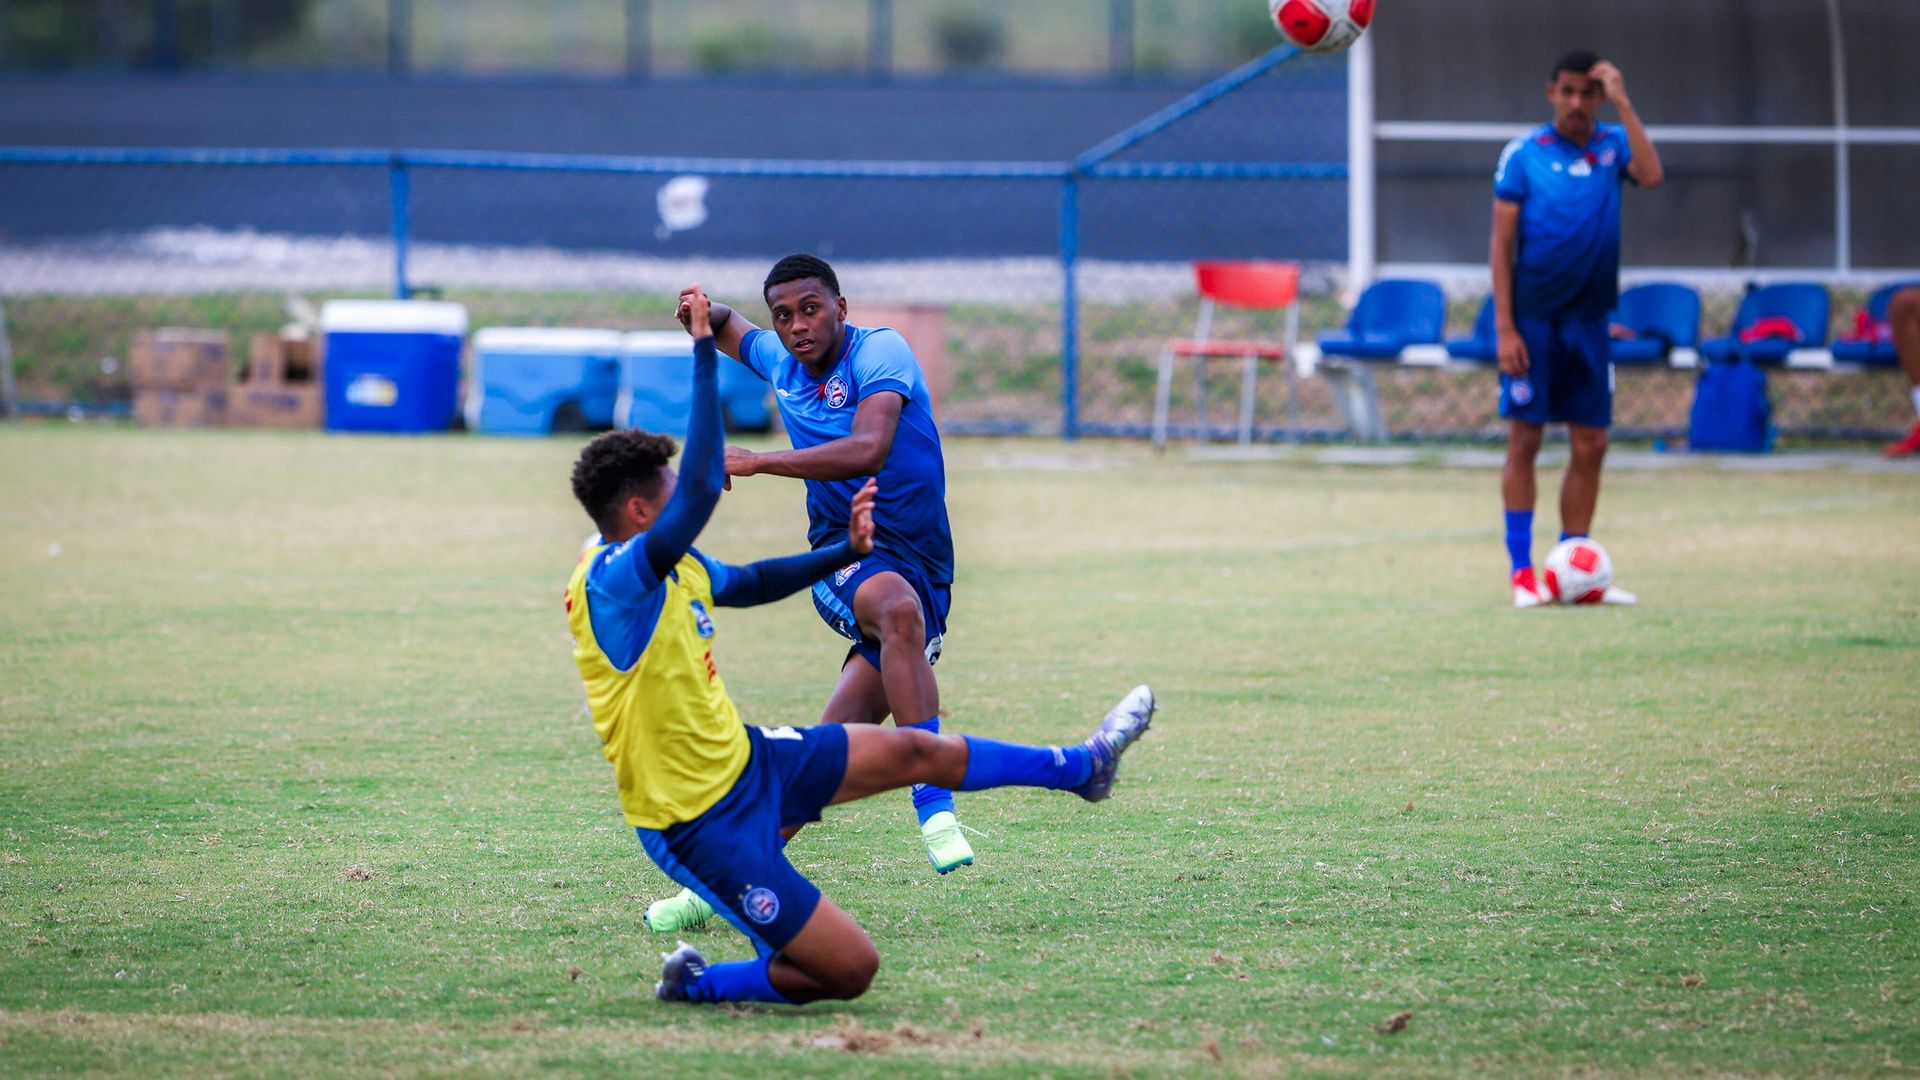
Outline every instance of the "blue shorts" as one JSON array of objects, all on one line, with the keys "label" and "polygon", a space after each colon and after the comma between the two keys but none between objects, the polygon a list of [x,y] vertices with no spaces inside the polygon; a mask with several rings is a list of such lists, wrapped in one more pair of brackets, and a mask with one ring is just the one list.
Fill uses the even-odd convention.
[{"label": "blue shorts", "polygon": [[695,892],[752,941],[759,955],[770,956],[786,946],[802,929],[818,905],[822,893],[785,859],[781,828],[816,821],[839,788],[846,770],[848,743],[844,727],[832,724],[800,728],[747,728],[751,749],[749,762],[726,796],[698,817],[662,830],[635,828],[649,856],[672,879]]},{"label": "blue shorts", "polygon": [[854,642],[849,654],[858,654],[879,671],[881,657],[880,642],[864,635],[854,614],[854,596],[861,584],[879,573],[892,572],[904,577],[919,599],[925,626],[925,651],[930,664],[936,663],[941,654],[951,598],[950,586],[932,584],[917,570],[880,552],[875,551],[816,583],[813,588],[814,603],[822,619],[836,632]]},{"label": "blue shorts", "polygon": [[1610,427],[1612,418],[1613,370],[1607,320],[1603,317],[1516,318],[1516,323],[1529,355],[1529,373],[1523,379],[1501,375],[1499,413],[1503,417],[1538,424],[1561,422],[1594,427]]}]

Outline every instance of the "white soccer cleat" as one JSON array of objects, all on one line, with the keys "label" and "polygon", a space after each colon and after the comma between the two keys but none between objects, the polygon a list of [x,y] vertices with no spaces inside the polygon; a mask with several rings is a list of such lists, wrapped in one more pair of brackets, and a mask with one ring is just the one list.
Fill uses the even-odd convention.
[{"label": "white soccer cleat", "polygon": [[1550,602],[1550,598],[1541,591],[1537,585],[1532,568],[1528,567],[1514,571],[1511,578],[1513,602],[1513,608],[1524,609],[1537,607]]},{"label": "white soccer cleat", "polygon": [[1615,586],[1609,585],[1605,589],[1598,603],[1609,605],[1631,606],[1637,604],[1637,595],[1631,592]]}]

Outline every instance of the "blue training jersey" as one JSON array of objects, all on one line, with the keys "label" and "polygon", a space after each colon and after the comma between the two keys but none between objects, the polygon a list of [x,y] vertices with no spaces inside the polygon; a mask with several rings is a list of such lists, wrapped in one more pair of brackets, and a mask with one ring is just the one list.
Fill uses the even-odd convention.
[{"label": "blue training jersey", "polygon": [[[892,328],[863,328],[847,325],[835,366],[817,380],[784,348],[777,333],[759,328],[742,337],[740,360],[772,385],[793,448],[802,449],[850,436],[856,406],[874,393],[895,392],[905,399],[897,431],[877,482],[875,549],[917,568],[932,584],[949,585],[953,577],[953,550],[945,499],[944,457],[923,373],[905,338]],[[810,545],[817,548],[843,540],[852,500],[865,478],[835,481],[806,480]]]},{"label": "blue training jersey", "polygon": [[1585,147],[1570,142],[1548,123],[1509,143],[1501,154],[1494,178],[1495,198],[1521,204],[1512,301],[1515,317],[1603,317],[1617,303],[1620,238],[1620,197],[1632,153],[1623,126],[1601,123]]}]

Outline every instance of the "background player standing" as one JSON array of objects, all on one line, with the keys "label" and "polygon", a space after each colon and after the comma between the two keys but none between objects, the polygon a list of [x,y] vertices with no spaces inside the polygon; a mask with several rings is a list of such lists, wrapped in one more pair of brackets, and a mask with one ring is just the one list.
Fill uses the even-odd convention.
[{"label": "background player standing", "polygon": [[[1665,178],[1658,155],[1628,97],[1620,70],[1589,52],[1577,49],[1558,60],[1545,90],[1555,119],[1505,146],[1496,169],[1490,261],[1501,377],[1500,415],[1509,419],[1509,443],[1501,479],[1514,606],[1525,608],[1543,603],[1531,564],[1531,533],[1536,494],[1535,465],[1546,423],[1568,422],[1571,457],[1560,495],[1561,539],[1588,535],[1594,514],[1612,417],[1613,374],[1607,317],[1617,302],[1620,235],[1619,203],[1624,179],[1652,189]],[[1622,124],[1597,123],[1598,108],[1611,101]],[[1633,594],[1610,586],[1603,602],[1634,603]]]},{"label": "background player standing", "polygon": [[735,567],[709,558],[691,547],[718,502],[724,479],[715,354],[706,298],[696,286],[688,291],[687,325],[696,338],[692,416],[682,476],[667,468],[672,439],[635,431],[612,432],[589,443],[574,466],[572,489],[604,538],[577,565],[567,586],[567,616],[594,726],[614,770],[623,812],[658,867],[718,910],[755,945],[757,959],[710,965],[687,944],[667,956],[655,995],[663,1000],[799,1002],[861,995],[878,969],[878,953],[862,929],[785,860],[782,831],[819,818],[822,808],[909,784],[938,783],[971,791],[1014,784],[1072,791],[1093,802],[1109,796],[1121,755],[1149,726],[1155,702],[1144,685],[1129,693],[1086,742],[1072,747],[1035,747],[866,725],[754,728],[744,726],[713,660],[713,607],[761,604],[798,592],[833,567],[873,553],[875,484],[868,479],[849,498],[847,528],[832,542],[798,555]]}]

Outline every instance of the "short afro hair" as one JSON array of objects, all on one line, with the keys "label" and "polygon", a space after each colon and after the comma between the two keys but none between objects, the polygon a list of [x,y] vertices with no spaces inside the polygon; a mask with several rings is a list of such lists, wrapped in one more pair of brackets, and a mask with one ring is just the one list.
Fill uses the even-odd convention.
[{"label": "short afro hair", "polygon": [[1560,73],[1571,72],[1585,76],[1596,64],[1601,63],[1601,58],[1590,50],[1582,49],[1575,49],[1566,53],[1557,60],[1549,78],[1550,83],[1556,82]]},{"label": "short afro hair", "polygon": [[622,505],[635,494],[648,497],[658,492],[662,481],[662,472],[677,450],[677,444],[671,436],[635,430],[621,430],[603,434],[586,444],[574,466],[571,477],[573,493],[603,535],[613,531]]},{"label": "short afro hair", "polygon": [[842,296],[836,274],[827,262],[810,254],[799,253],[789,255],[779,260],[768,273],[763,283],[763,298],[773,286],[811,278],[819,279],[834,296]]}]

